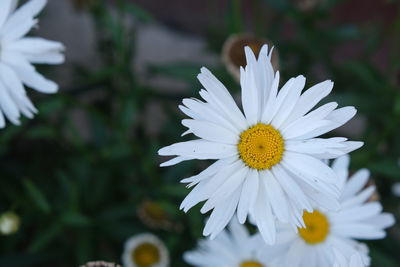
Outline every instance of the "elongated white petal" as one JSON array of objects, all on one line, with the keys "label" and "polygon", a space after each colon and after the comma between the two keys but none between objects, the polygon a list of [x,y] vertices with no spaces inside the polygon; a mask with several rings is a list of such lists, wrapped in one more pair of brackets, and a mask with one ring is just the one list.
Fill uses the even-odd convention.
[{"label": "elongated white petal", "polygon": [[356,109],[353,107],[344,107],[333,111],[328,115],[325,119],[331,122],[322,127],[319,127],[305,134],[300,136],[300,138],[305,139],[313,138],[319,136],[339,127],[343,125],[356,115]]},{"label": "elongated white petal", "polygon": [[246,129],[247,125],[246,121],[242,113],[237,106],[235,102],[230,94],[223,84],[213,75],[207,69],[203,67],[200,74],[198,76],[199,81],[200,81],[210,94],[210,95],[217,105],[225,115],[229,117],[231,122],[241,129]]},{"label": "elongated white petal", "polygon": [[45,77],[35,71],[31,71],[23,69],[17,69],[17,73],[19,77],[23,82],[25,84],[33,89],[43,93],[49,93],[47,94],[56,93],[58,90],[58,85],[54,82],[45,78]]},{"label": "elongated white petal", "polygon": [[279,84],[280,76],[280,74],[278,70],[272,83],[271,88],[268,93],[268,96],[264,108],[262,115],[261,120],[263,123],[268,124],[270,123],[274,114],[275,104]]},{"label": "elongated white petal", "polygon": [[214,209],[211,215],[204,228],[203,235],[207,236],[210,235],[210,238],[213,239],[218,235],[218,233],[222,231],[231,219],[236,209],[240,195],[240,191],[237,190],[232,197],[219,205]]},{"label": "elongated white petal", "polygon": [[0,29],[1,29],[4,23],[8,17],[10,13],[13,6],[13,4],[14,0],[2,0],[0,4]]},{"label": "elongated white petal", "polygon": [[[291,112],[295,105],[299,99],[300,94],[304,87],[305,83],[305,77],[300,75],[294,79],[290,87],[285,85],[281,90],[278,96],[277,100],[278,104],[276,106],[276,111],[271,123],[278,130],[285,121]],[[286,88],[287,92],[284,91]]]},{"label": "elongated white petal", "polygon": [[189,128],[190,131],[198,137],[210,141],[217,142],[234,145],[238,143],[239,139],[239,136],[232,132],[230,130],[216,124],[204,121],[192,120],[186,120],[181,121],[183,125]]},{"label": "elongated white petal", "polygon": [[358,171],[349,179],[349,180],[345,187],[344,187],[343,191],[341,195],[341,199],[346,199],[353,195],[357,193],[367,184],[370,173],[367,169],[362,169]]},{"label": "elongated white petal", "polygon": [[230,197],[234,192],[238,190],[240,191],[243,182],[247,175],[249,170],[243,166],[240,168],[238,172],[234,173],[226,179],[224,183],[214,192],[204,205],[201,210],[202,213],[205,213],[212,209],[219,203]]},{"label": "elongated white petal", "polygon": [[260,232],[267,244],[274,244],[276,238],[275,219],[273,214],[271,208],[264,186],[259,186],[259,190],[254,208],[253,209],[252,215],[254,218]]},{"label": "elongated white petal", "polygon": [[259,182],[259,178],[258,171],[251,169],[250,169],[249,173],[245,179],[242,190],[238,206],[237,214],[239,222],[243,224],[245,221],[249,212],[253,209],[255,202],[257,198]]},{"label": "elongated white petal", "polygon": [[1,33],[5,35],[6,35],[14,29],[22,22],[33,18],[34,17],[43,9],[47,2],[47,0],[31,0],[19,8],[12,14],[4,25],[3,29],[0,32]]},{"label": "elongated white petal", "polygon": [[170,156],[177,155],[191,158],[200,159],[217,159],[226,158],[234,155],[238,152],[235,146],[202,140],[193,140],[191,141],[183,142],[174,144],[163,148],[158,151],[159,155],[166,156]]},{"label": "elongated white petal", "polygon": [[265,187],[268,199],[271,204],[271,207],[278,220],[282,222],[288,222],[289,215],[287,203],[288,201],[286,196],[281,187],[276,180],[272,173],[268,171],[262,173],[261,181]]},{"label": "elongated white petal", "polygon": [[299,100],[296,104],[291,113],[291,114],[285,122],[283,126],[284,127],[295,120],[303,116],[307,113],[319,102],[330,93],[333,87],[333,82],[328,80],[315,85],[304,92],[301,96]]},{"label": "elongated white petal", "polygon": [[8,91],[5,87],[1,81],[0,83],[0,106],[1,110],[10,121],[15,124],[18,125],[20,124],[19,117],[20,117],[20,113],[18,109]]}]

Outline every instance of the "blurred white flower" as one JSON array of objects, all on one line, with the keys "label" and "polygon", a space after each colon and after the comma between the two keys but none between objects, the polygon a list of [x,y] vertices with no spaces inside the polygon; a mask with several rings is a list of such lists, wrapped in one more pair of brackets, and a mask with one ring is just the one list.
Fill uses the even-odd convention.
[{"label": "blurred white flower", "polygon": [[65,49],[61,43],[34,37],[24,37],[36,25],[38,21],[35,17],[44,7],[47,2],[46,0],[33,0],[29,1],[16,10],[17,0],[1,0],[0,3],[0,128],[4,128],[6,123],[5,118],[14,124],[19,125],[21,114],[31,119],[37,111],[27,95],[24,86],[26,86],[43,93],[53,93],[57,92],[58,88],[57,84],[47,79],[37,72],[35,68],[32,64],[59,64],[65,61],[62,52]]},{"label": "blurred white flower", "polygon": [[15,233],[18,231],[20,224],[20,219],[18,215],[13,212],[6,212],[0,215],[0,234],[5,235],[10,235]]},{"label": "blurred white flower", "polygon": [[397,197],[400,197],[400,183],[394,183],[392,186],[391,190],[392,188],[392,191],[393,195]]},{"label": "blurred white flower", "polygon": [[148,233],[144,233],[132,237],[125,242],[124,251],[122,257],[123,267],[165,267],[169,266],[169,253],[165,245],[159,238],[152,234]]},{"label": "blurred white flower", "polygon": [[339,157],[362,146],[362,142],[351,142],[339,137],[325,139],[317,137],[330,131],[344,124],[357,113],[354,107],[335,108],[339,105],[333,101],[311,111],[333,89],[333,82],[327,81],[320,83],[301,93],[305,85],[305,79],[302,75],[291,79],[278,91],[279,83],[279,72],[274,73],[271,63],[271,50],[265,45],[261,49],[258,61],[249,47],[245,47],[247,65],[245,69],[241,68],[241,81],[243,114],[224,85],[206,69],[202,68],[198,78],[204,87],[200,94],[204,101],[196,99],[184,99],[180,110],[193,119],[186,119],[181,123],[189,129],[184,134],[192,133],[201,139],[173,144],[158,150],[161,156],[178,156],[160,166],[173,165],[186,160],[198,159],[203,160],[218,160],[198,175],[182,180],[194,188],[184,200],[181,207],[185,212],[200,202],[206,201],[200,212],[212,211],[203,233],[213,238],[224,229],[236,212],[240,223],[245,223],[248,213],[253,217],[266,243],[273,244],[276,236],[275,217],[282,222],[287,222],[298,228],[303,225],[302,210],[313,211],[312,201],[319,202],[325,208],[334,209],[339,207],[338,199],[339,193],[335,185],[336,175],[322,160]]},{"label": "blurred white flower", "polygon": [[[340,209],[337,211],[328,211],[322,208],[317,208],[311,213],[305,212],[303,216],[306,227],[298,229],[297,233],[288,225],[283,225],[278,232],[277,239],[282,240],[279,245],[281,250],[286,252],[287,265],[293,267],[331,267],[335,262],[335,257],[331,248],[337,249],[347,260],[355,253],[360,253],[363,257],[363,261],[368,263],[368,248],[354,239],[364,240],[383,239],[386,235],[384,229],[393,225],[395,221],[392,214],[382,212],[382,205],[378,202],[366,202],[376,190],[374,186],[365,187],[369,178],[369,170],[363,169],[358,171],[348,179],[349,156],[347,155],[333,161],[332,167],[338,177],[337,186],[340,192]],[[314,203],[316,208],[318,203]]]},{"label": "blurred white flower", "polygon": [[276,262],[279,260],[279,255],[275,254],[273,249],[265,249],[264,241],[259,234],[250,235],[245,226],[239,224],[236,218],[233,218],[229,225],[229,232],[225,230],[213,240],[208,239],[199,241],[198,246],[195,250],[184,253],[184,258],[186,262],[196,267],[278,267],[282,267]]}]

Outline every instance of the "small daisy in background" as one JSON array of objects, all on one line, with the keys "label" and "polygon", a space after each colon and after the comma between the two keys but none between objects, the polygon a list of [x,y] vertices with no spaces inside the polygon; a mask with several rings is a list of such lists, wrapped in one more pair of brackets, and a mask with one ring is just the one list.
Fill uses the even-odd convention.
[{"label": "small daisy in background", "polygon": [[279,255],[274,254],[274,249],[265,249],[264,242],[259,234],[250,235],[248,231],[244,225],[239,224],[235,217],[229,224],[229,231],[225,230],[213,240],[207,239],[198,241],[198,246],[195,250],[184,253],[184,260],[191,265],[197,267],[281,267],[276,262],[275,258],[279,258]]},{"label": "small daisy in background", "polygon": [[332,168],[336,172],[338,179],[337,185],[340,192],[340,209],[337,211],[328,211],[322,208],[318,208],[311,212],[304,212],[303,216],[306,227],[298,229],[297,233],[288,225],[280,227],[278,232],[277,239],[281,250],[286,252],[285,258],[288,266],[295,267],[331,267],[335,262],[336,258],[333,252],[332,248],[337,249],[348,261],[354,253],[360,253],[363,257],[363,262],[369,262],[368,255],[368,250],[364,244],[360,243],[355,240],[372,240],[381,239],[386,236],[385,229],[393,225],[395,221],[392,214],[382,212],[382,205],[378,202],[367,202],[376,189],[375,186],[365,187],[369,179],[369,171],[365,169],[361,169],[348,178],[348,171],[350,159],[348,155],[335,160],[332,164]]},{"label": "small daisy in background", "polygon": [[[272,47],[271,42],[263,38],[256,37],[256,36],[250,33],[233,34],[224,42],[222,50],[222,61],[229,73],[233,76],[236,81],[240,82],[240,67],[246,66],[246,57],[243,47],[248,46],[251,48],[255,55],[258,55],[263,46],[267,44]],[[271,63],[274,70],[275,71],[279,69],[279,57],[278,53],[275,48],[271,56]]]},{"label": "small daisy in background", "polygon": [[123,267],[165,267],[169,266],[170,259],[169,258],[169,253],[166,247],[162,241],[156,236],[152,234],[148,233],[143,233],[132,237],[125,242],[124,251],[122,257]]},{"label": "small daisy in background", "polygon": [[265,44],[259,54],[258,61],[250,48],[244,47],[248,65],[241,69],[242,104],[244,113],[240,110],[228,90],[208,69],[202,68],[198,78],[204,87],[200,92],[203,101],[194,98],[184,99],[180,109],[192,119],[184,119],[181,123],[189,129],[184,134],[193,134],[201,139],[177,143],[160,149],[159,154],[163,156],[178,156],[160,165],[169,166],[188,160],[217,160],[212,165],[197,175],[181,181],[193,189],[180,205],[185,212],[202,201],[206,201],[201,210],[202,214],[213,210],[202,234],[214,238],[223,230],[236,212],[240,223],[244,223],[249,213],[268,244],[274,244],[276,232],[275,220],[290,223],[293,228],[304,226],[302,215],[304,210],[313,211],[312,202],[321,203],[322,207],[328,209],[339,209],[339,191],[336,186],[337,175],[323,160],[336,158],[361,147],[363,143],[348,141],[344,137],[324,138],[317,137],[345,124],[357,113],[354,107],[345,107],[337,109],[338,104],[334,102],[327,103],[311,111],[333,89],[333,81],[324,81],[301,93],[305,85],[305,78],[301,75],[291,79],[278,91],[280,72],[274,72],[271,62],[272,52]]},{"label": "small daisy in background", "polygon": [[332,266],[335,267],[363,267],[368,266],[368,265],[364,263],[363,258],[360,253],[355,253],[351,256],[349,260],[344,257],[337,249],[334,249],[335,258],[336,260],[334,265]]},{"label": "small daisy in background", "polygon": [[89,262],[84,265],[80,266],[83,267],[121,267],[121,266],[114,263],[107,262],[103,261],[92,261],[94,262]]},{"label": "small daisy in background", "polygon": [[0,234],[3,235],[11,235],[17,232],[18,232],[20,225],[20,217],[15,213],[10,211],[2,214],[0,214]]},{"label": "small daisy in background", "polygon": [[172,220],[170,216],[163,206],[159,202],[151,200],[145,200],[140,203],[137,210],[137,214],[140,220],[147,226],[154,229],[160,229],[168,231],[181,231],[182,225]]},{"label": "small daisy in background", "polygon": [[58,91],[58,85],[52,81],[48,80],[36,71],[35,67],[31,64],[60,64],[64,62],[64,56],[62,53],[64,47],[61,43],[47,40],[36,37],[25,37],[33,27],[37,25],[38,21],[35,17],[39,14],[46,4],[47,0],[30,0],[16,10],[17,0],[1,0],[0,3],[0,129],[6,126],[6,118],[13,124],[19,125],[21,114],[31,119],[37,111],[27,95],[25,88],[26,86],[42,93],[54,93]]}]

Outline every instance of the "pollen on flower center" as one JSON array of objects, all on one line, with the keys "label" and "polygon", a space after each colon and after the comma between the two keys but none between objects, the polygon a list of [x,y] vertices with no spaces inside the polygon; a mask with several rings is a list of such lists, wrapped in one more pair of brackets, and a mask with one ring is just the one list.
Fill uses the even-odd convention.
[{"label": "pollen on flower center", "polygon": [[242,262],[240,265],[240,267],[267,267],[262,264],[258,262],[254,261],[244,261],[246,262]]},{"label": "pollen on flower center", "polygon": [[160,262],[160,253],[158,249],[155,245],[148,243],[144,243],[142,244],[141,244],[133,250],[131,255],[132,259],[133,262],[139,267],[150,267]]},{"label": "pollen on flower center", "polygon": [[329,222],[326,216],[320,212],[315,210],[311,213],[305,211],[303,215],[303,219],[306,226],[305,228],[299,228],[299,234],[302,239],[309,244],[313,244],[312,245],[324,242],[328,235],[329,234],[330,226]]},{"label": "pollen on flower center", "polygon": [[238,145],[238,149],[240,157],[247,166],[259,170],[269,169],[273,166],[281,161],[284,150],[284,141],[279,131],[272,126],[261,123],[258,123],[241,133]]}]

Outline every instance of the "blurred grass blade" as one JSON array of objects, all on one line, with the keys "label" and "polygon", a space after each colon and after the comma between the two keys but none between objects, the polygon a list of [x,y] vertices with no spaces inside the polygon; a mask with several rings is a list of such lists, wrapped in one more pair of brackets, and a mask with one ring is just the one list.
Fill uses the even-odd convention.
[{"label": "blurred grass blade", "polygon": [[23,186],[24,186],[27,192],[27,193],[31,198],[38,209],[44,213],[50,213],[51,209],[49,202],[46,200],[45,196],[42,192],[31,180],[25,179],[23,182]]}]

